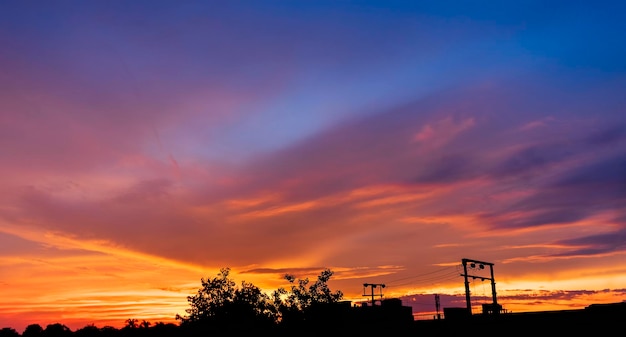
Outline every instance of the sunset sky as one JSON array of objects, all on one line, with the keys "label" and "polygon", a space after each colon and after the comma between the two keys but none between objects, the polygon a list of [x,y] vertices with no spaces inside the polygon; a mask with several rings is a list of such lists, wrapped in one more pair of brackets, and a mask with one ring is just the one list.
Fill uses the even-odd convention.
[{"label": "sunset sky", "polygon": [[[465,306],[461,258],[493,262],[499,302],[513,312],[581,308],[590,304],[626,301],[626,25],[623,1],[580,1],[18,1],[0,1],[0,326],[22,330],[29,324],[62,323],[75,330],[88,324],[122,326],[127,318],[171,322],[188,307],[186,297],[196,292],[202,277],[214,277],[221,267],[229,267],[234,280],[251,282],[267,291],[286,286],[285,273],[314,279],[324,267],[334,271],[330,289],[343,291],[346,300],[365,301],[363,283],[385,283],[384,297],[399,297],[419,315],[435,311],[433,294],[442,294],[442,306]],[[477,305],[491,296],[489,282],[475,279],[470,286]]]}]

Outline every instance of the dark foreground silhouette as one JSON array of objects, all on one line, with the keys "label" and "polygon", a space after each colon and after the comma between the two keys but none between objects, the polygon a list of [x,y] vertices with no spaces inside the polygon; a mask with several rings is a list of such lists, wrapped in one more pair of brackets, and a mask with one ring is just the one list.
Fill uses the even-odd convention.
[{"label": "dark foreground silhouette", "polygon": [[421,335],[428,336],[533,336],[626,336],[626,302],[606,304],[593,304],[583,309],[556,311],[550,311],[515,313],[506,313],[494,315],[488,315],[480,314],[463,317],[447,318],[442,320],[420,321],[415,322],[414,330]]},{"label": "dark foreground silhouette", "polygon": [[563,311],[520,313],[492,313],[471,315],[461,308],[444,308],[444,319],[414,321],[410,307],[403,306],[399,299],[385,299],[369,305],[353,306],[351,302],[342,300],[343,294],[339,291],[332,292],[326,284],[333,274],[331,270],[324,270],[312,284],[306,279],[297,279],[289,274],[285,276],[291,285],[289,289],[278,289],[271,295],[267,295],[251,283],[242,282],[239,287],[229,276],[229,269],[225,268],[214,278],[202,279],[202,285],[196,294],[188,297],[189,307],[185,316],[176,316],[180,324],[158,323],[128,319],[124,328],[87,326],[73,331],[60,323],[48,325],[44,328],[37,324],[30,325],[21,333],[10,327],[0,329],[0,337],[160,337],[164,336],[199,337],[232,335],[255,336],[293,336],[297,337],[318,336],[466,336],[577,336],[581,335],[604,336],[626,336],[626,302],[592,305],[584,309]]},{"label": "dark foreground silhouette", "polygon": [[48,325],[45,329],[36,324],[28,326],[22,334],[10,328],[0,329],[0,336],[49,337],[169,337],[180,336],[184,337],[229,335],[234,336],[378,336],[544,336],[624,336],[626,332],[626,302],[621,303],[592,305],[584,309],[546,312],[510,313],[495,315],[487,315],[479,314],[466,317],[446,318],[438,320],[422,320],[414,321],[394,304],[386,304],[373,307],[354,307],[346,302],[342,302],[321,307],[317,313],[296,324],[263,326],[244,321],[215,324],[184,324],[162,323],[150,324],[145,322],[138,324],[127,323],[123,328],[89,326],[73,331],[61,324]]}]

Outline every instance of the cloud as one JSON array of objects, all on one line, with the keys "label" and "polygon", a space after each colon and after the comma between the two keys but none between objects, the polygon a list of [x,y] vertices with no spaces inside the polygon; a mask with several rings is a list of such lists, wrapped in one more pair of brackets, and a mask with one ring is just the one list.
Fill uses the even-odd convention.
[{"label": "cloud", "polygon": [[476,159],[470,155],[456,154],[451,154],[447,155],[443,155],[438,158],[432,158],[432,161],[428,163],[422,171],[422,174],[414,180],[418,183],[450,183],[468,180],[476,178],[482,175],[475,161]]},{"label": "cloud", "polygon": [[[537,193],[535,197],[524,201],[520,204],[520,208],[547,209],[551,208],[558,209],[565,206],[574,213],[591,213],[602,210],[611,209],[619,210],[619,205],[626,201],[626,179],[623,174],[626,169],[626,156],[620,154],[576,167],[564,173],[562,178],[547,186],[544,192]],[[577,212],[576,207],[582,210]]]},{"label": "cloud", "polygon": [[585,140],[589,145],[594,146],[617,146],[626,139],[626,125],[622,124],[616,124],[594,132],[588,135]]},{"label": "cloud", "polygon": [[543,143],[524,146],[523,148],[516,150],[500,162],[496,166],[491,172],[496,177],[500,177],[529,175],[533,174],[535,170],[549,169],[549,167],[565,161],[569,158],[575,155],[574,149],[560,144],[552,144],[543,142]]},{"label": "cloud", "polygon": [[[513,289],[498,292],[498,303],[502,305],[508,312],[530,312],[560,310],[583,309],[588,305],[586,301],[592,298],[598,299],[617,298],[624,296],[626,293],[626,289],[615,288],[617,289],[585,290],[547,290]],[[431,319],[436,312],[435,305],[434,294],[415,294],[401,297],[403,305],[407,305],[412,307],[416,319]],[[441,308],[466,307],[465,294],[452,295],[448,294],[439,294]],[[480,304],[485,303],[491,303],[492,299],[490,295],[472,295],[471,300],[474,312],[481,312]],[[442,309],[439,314],[444,314]]]},{"label": "cloud", "polygon": [[555,119],[551,117],[547,117],[539,120],[532,121],[525,124],[520,127],[519,130],[524,131],[528,131],[533,130],[539,128],[545,127],[549,124],[548,123],[554,120]]},{"label": "cloud", "polygon": [[426,146],[434,148],[440,147],[452,139],[458,134],[471,127],[474,126],[475,122],[474,118],[469,118],[460,121],[456,121],[449,117],[431,124],[428,124],[422,127],[414,137],[414,141],[421,143]]},{"label": "cloud", "polygon": [[[359,238],[379,232],[381,222],[396,229],[408,240],[424,227],[436,223],[457,224],[458,228],[482,225],[494,228],[524,228],[575,222],[595,214],[595,210],[575,206],[584,203],[562,185],[573,185],[566,179],[587,175],[580,158],[589,158],[591,163],[602,159],[589,154],[597,147],[580,142],[566,143],[562,138],[552,136],[540,141],[524,139],[518,129],[523,121],[506,121],[491,114],[492,106],[477,104],[513,95],[504,85],[450,90],[360,117],[353,117],[279,150],[259,154],[236,165],[220,166],[209,160],[192,160],[184,156],[176,158],[177,175],[171,175],[171,158],[167,156],[154,165],[153,176],[113,175],[114,179],[99,182],[103,189],[90,187],[79,194],[44,188],[39,184],[21,191],[21,205],[10,212],[17,219],[33,221],[39,226],[83,237],[100,237],[140,251],[203,264],[242,265],[301,259],[318,265],[343,251],[347,243],[354,245],[351,256],[369,256],[365,245],[354,243]],[[599,200],[608,201],[612,196],[600,197],[611,190],[619,192],[615,186],[597,190]],[[454,219],[450,221],[422,221],[407,223],[406,218]],[[609,172],[614,162],[606,162],[599,169]],[[299,252],[291,260],[286,257],[285,251]],[[378,236],[391,242],[392,236]],[[422,134],[421,141],[415,142],[415,136]],[[511,139],[501,138],[507,133],[512,135]],[[573,138],[586,139],[584,133]],[[525,193],[516,193],[521,185]],[[612,177],[619,179],[615,168]],[[404,254],[414,251],[405,247]],[[441,239],[438,244],[451,243]],[[564,177],[557,181],[551,176]],[[78,177],[77,186],[83,185]],[[509,199],[498,197],[507,194]]]},{"label": "cloud", "polygon": [[560,254],[554,255],[558,257],[563,256],[578,256],[601,255],[609,253],[617,253],[626,251],[626,228],[619,229],[620,230],[603,234],[579,237],[572,239],[558,241],[557,244],[561,244],[573,248],[570,250]]}]

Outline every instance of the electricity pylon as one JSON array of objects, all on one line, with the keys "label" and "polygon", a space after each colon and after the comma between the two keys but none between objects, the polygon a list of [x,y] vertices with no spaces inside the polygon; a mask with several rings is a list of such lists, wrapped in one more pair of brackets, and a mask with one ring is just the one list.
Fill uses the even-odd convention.
[{"label": "electricity pylon", "polygon": [[[463,258],[462,263],[464,270],[464,274],[460,275],[464,277],[465,284],[466,300],[467,309],[470,316],[472,313],[470,295],[470,289],[469,284],[468,277],[472,277],[474,279],[489,280],[491,281],[492,295],[493,301],[492,305],[492,309],[493,313],[500,313],[499,304],[498,306],[497,300],[495,283],[493,267],[493,263],[486,262]],[[486,265],[490,267],[490,273],[491,277],[485,277],[473,275],[469,275],[467,267],[469,262],[470,268],[474,269],[476,268],[480,269],[484,269]]]},{"label": "electricity pylon", "polygon": [[[382,288],[385,288],[385,284],[377,284],[365,283],[363,284],[364,288],[364,292],[363,296],[371,296],[371,302],[373,307],[375,304],[375,296],[379,296],[380,296],[381,300],[383,296],[382,292]],[[371,294],[365,294],[365,288],[367,288],[368,287],[372,288],[371,289]],[[379,293],[380,294],[376,295],[374,291],[375,288],[379,288]]]}]

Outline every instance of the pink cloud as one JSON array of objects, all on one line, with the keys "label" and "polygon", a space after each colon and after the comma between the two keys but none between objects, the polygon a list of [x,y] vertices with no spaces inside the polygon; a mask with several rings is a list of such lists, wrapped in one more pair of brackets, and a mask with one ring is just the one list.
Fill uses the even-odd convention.
[{"label": "pink cloud", "polygon": [[460,121],[456,121],[449,117],[447,117],[432,124],[428,124],[422,127],[420,131],[414,136],[413,140],[425,146],[436,148],[440,147],[460,133],[475,125],[475,118],[468,118]]}]

